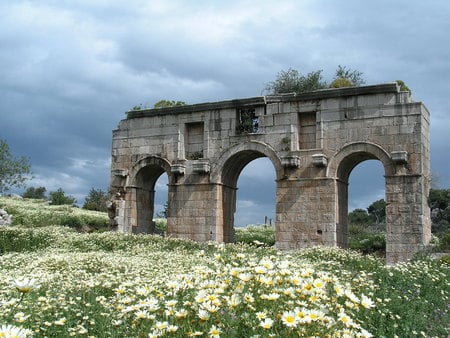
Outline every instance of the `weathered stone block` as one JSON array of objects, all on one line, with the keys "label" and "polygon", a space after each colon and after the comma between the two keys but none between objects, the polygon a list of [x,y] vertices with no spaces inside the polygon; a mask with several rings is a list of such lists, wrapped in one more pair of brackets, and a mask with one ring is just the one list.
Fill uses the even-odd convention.
[{"label": "weathered stone block", "polygon": [[314,166],[319,167],[326,167],[328,162],[327,159],[326,155],[322,154],[316,154],[312,155],[312,161]]},{"label": "weathered stone block", "polygon": [[408,152],[406,151],[392,151],[391,154],[392,160],[397,164],[403,164],[407,163],[408,159]]}]

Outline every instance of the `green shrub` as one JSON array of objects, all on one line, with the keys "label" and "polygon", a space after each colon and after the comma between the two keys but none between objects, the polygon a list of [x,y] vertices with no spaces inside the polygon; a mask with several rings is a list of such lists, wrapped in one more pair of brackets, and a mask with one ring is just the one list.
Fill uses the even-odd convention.
[{"label": "green shrub", "polygon": [[450,233],[447,233],[440,239],[439,248],[442,251],[450,251]]},{"label": "green shrub", "polygon": [[396,80],[397,83],[400,87],[400,91],[407,91],[411,96],[411,91],[409,87],[406,85],[404,81],[400,80]]},{"label": "green shrub", "polygon": [[62,188],[60,188],[56,191],[52,192],[49,193],[49,199],[51,204],[54,205],[73,205],[77,202],[76,201],[74,197],[65,195],[65,193]]},{"label": "green shrub", "polygon": [[163,234],[166,232],[167,228],[167,219],[163,218],[158,218],[154,220],[155,224],[156,232],[159,233]]},{"label": "green shrub", "polygon": [[81,219],[75,215],[68,214],[64,214],[60,219],[59,225],[67,226],[70,227],[75,228],[80,227],[83,225]]},{"label": "green shrub", "polygon": [[373,234],[362,235],[355,238],[349,238],[349,248],[360,251],[365,254],[380,252],[381,253],[385,252],[386,248],[386,241],[385,234],[381,233]]},{"label": "green shrub", "polygon": [[336,88],[351,87],[353,86],[352,82],[349,79],[345,78],[340,78],[336,79],[330,84],[330,88]]}]

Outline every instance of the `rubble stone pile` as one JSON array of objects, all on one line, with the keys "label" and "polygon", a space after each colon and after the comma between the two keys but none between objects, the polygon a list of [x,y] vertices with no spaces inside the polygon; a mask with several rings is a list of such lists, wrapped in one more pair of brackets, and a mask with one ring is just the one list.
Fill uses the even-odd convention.
[{"label": "rubble stone pile", "polygon": [[12,216],[7,213],[4,209],[0,209],[0,226],[12,225]]}]

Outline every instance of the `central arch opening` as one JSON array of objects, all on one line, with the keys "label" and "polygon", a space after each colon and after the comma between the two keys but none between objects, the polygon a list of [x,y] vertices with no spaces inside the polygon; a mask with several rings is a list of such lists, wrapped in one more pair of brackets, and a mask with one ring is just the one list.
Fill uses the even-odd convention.
[{"label": "central arch opening", "polygon": [[386,245],[386,188],[383,164],[377,160],[367,160],[360,163],[352,170],[349,178],[348,201],[348,247],[366,253],[385,255]]},{"label": "central arch opening", "polygon": [[267,157],[262,157],[252,161],[245,166],[239,176],[237,183],[237,190],[236,209],[234,223],[234,227],[244,227],[250,225],[272,224],[275,217],[275,197],[276,193],[275,172],[273,165]]},{"label": "central arch opening", "polygon": [[270,216],[270,209],[274,215],[275,203],[275,169],[273,164],[269,158],[263,153],[255,150],[243,150],[231,156],[224,164],[222,174],[222,203],[223,215],[222,224],[223,238],[224,242],[235,242],[234,227],[264,222],[265,216]]},{"label": "central arch opening", "polygon": [[341,247],[347,247],[350,233],[353,229],[349,229],[349,212],[357,210],[362,218],[367,212],[367,208],[374,202],[380,199],[385,199],[385,172],[382,162],[372,154],[364,152],[357,152],[346,157],[341,163],[338,170],[338,205],[339,211],[337,215],[337,245]]}]

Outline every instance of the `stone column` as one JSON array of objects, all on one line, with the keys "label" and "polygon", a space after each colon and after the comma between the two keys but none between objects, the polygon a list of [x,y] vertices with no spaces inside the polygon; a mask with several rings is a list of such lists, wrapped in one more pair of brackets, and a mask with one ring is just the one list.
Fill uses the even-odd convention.
[{"label": "stone column", "polygon": [[295,249],[325,244],[331,246],[336,245],[336,227],[334,182],[330,179],[319,178],[315,179],[278,180],[277,185],[276,210],[276,246],[280,249]]},{"label": "stone column", "polygon": [[170,203],[169,207],[170,211],[168,223],[167,235],[172,237],[181,238],[186,238],[201,242],[216,240],[215,227],[211,222],[213,209],[217,208],[213,199],[210,184],[200,183],[185,183],[174,185],[170,187],[169,199]]},{"label": "stone column", "polygon": [[336,182],[337,195],[336,230],[335,238],[336,240],[335,244],[339,247],[346,248],[348,245],[348,182],[337,179]]},{"label": "stone column", "polygon": [[128,225],[126,215],[126,201],[122,199],[116,201],[116,210],[115,223],[117,226],[117,230],[120,232],[129,232],[131,231],[129,226]]},{"label": "stone column", "polygon": [[391,264],[412,259],[413,254],[422,249],[428,244],[431,238],[431,225],[429,211],[427,204],[427,195],[428,197],[427,185],[424,181],[424,177],[420,175],[396,175],[394,176],[386,176],[386,263]]}]

